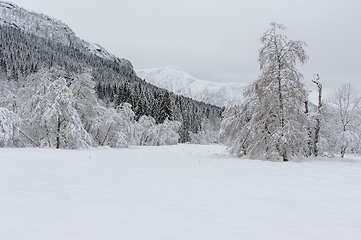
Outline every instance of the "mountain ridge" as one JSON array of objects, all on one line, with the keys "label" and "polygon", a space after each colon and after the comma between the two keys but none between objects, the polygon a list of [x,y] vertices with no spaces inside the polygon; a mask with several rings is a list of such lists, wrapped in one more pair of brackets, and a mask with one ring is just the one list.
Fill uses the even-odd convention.
[{"label": "mountain ridge", "polygon": [[198,79],[192,76],[179,67],[171,66],[163,67],[144,70],[136,71],[137,75],[145,81],[154,85],[168,90],[176,94],[191,98],[192,99],[221,107],[226,106],[228,102],[232,100],[240,103],[243,99],[243,91],[247,84],[239,83],[217,83]]}]

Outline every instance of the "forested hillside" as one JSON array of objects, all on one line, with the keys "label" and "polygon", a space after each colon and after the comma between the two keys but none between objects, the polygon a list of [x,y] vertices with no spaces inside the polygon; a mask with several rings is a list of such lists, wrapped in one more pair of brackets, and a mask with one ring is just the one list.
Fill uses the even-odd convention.
[{"label": "forested hillside", "polygon": [[143,115],[152,116],[156,121],[156,123],[162,123],[166,118],[173,120],[180,121],[182,125],[179,131],[180,137],[180,142],[190,141],[189,132],[197,133],[201,129],[202,121],[207,118],[216,126],[220,120],[222,109],[218,107],[175,95],[163,89],[158,88],[137,77],[130,62],[123,59],[108,59],[97,56],[94,54],[86,54],[78,48],[40,37],[26,32],[13,26],[0,25],[0,79],[15,82],[12,88],[17,88],[23,85],[29,75],[36,72],[41,69],[48,69],[54,66],[58,66],[63,68],[69,76],[75,73],[80,73],[86,69],[90,69],[93,79],[96,83],[96,93],[98,97],[103,100],[108,107],[116,107],[125,102],[130,103],[135,114],[136,121]]}]

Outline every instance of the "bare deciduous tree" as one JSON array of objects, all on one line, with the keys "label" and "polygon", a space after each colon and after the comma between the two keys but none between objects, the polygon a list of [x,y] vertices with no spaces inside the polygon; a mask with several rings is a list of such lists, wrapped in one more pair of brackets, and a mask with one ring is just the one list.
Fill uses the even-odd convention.
[{"label": "bare deciduous tree", "polygon": [[339,147],[342,158],[349,148],[355,148],[358,143],[361,136],[360,125],[361,98],[357,94],[355,87],[350,83],[346,83],[339,88],[334,91],[333,97],[331,101],[331,106],[335,107],[335,119],[337,134],[337,146]]}]

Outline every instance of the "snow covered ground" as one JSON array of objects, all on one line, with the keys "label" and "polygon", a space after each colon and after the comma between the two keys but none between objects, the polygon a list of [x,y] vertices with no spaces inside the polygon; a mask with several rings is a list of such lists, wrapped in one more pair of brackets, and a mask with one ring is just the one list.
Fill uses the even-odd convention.
[{"label": "snow covered ground", "polygon": [[226,154],[224,147],[216,145],[208,146],[183,144],[175,146],[151,147],[131,147],[127,149],[114,149],[104,148],[80,150],[28,149],[0,149],[0,239],[34,239],[38,240],[61,239],[73,240],[112,239],[196,240],[271,239],[315,239],[320,240],[342,239],[346,240],[361,239],[361,157],[350,156],[345,159],[310,159],[286,163],[241,159]]}]

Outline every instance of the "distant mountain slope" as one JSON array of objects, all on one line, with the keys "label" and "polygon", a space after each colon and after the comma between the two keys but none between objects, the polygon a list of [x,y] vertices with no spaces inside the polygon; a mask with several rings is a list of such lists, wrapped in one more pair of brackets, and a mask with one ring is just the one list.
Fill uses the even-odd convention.
[{"label": "distant mountain slope", "polygon": [[121,66],[129,68],[129,70],[133,71],[133,67],[129,60],[118,58],[108,52],[102,47],[100,45],[87,42],[77,37],[75,33],[70,27],[59,20],[55,19],[44,14],[37,13],[20,7],[10,2],[0,1],[0,25],[10,26],[49,40],[68,46],[74,47],[86,54],[93,54],[108,60],[114,60]]},{"label": "distant mountain slope", "polygon": [[138,76],[146,81],[159,87],[164,88],[176,94],[191,98],[195,100],[200,101],[222,107],[227,105],[228,101],[233,99],[238,102],[241,102],[243,98],[243,90],[247,84],[237,83],[218,83],[200,80],[193,77],[178,67],[164,67],[160,68],[146,70],[137,71]]}]

